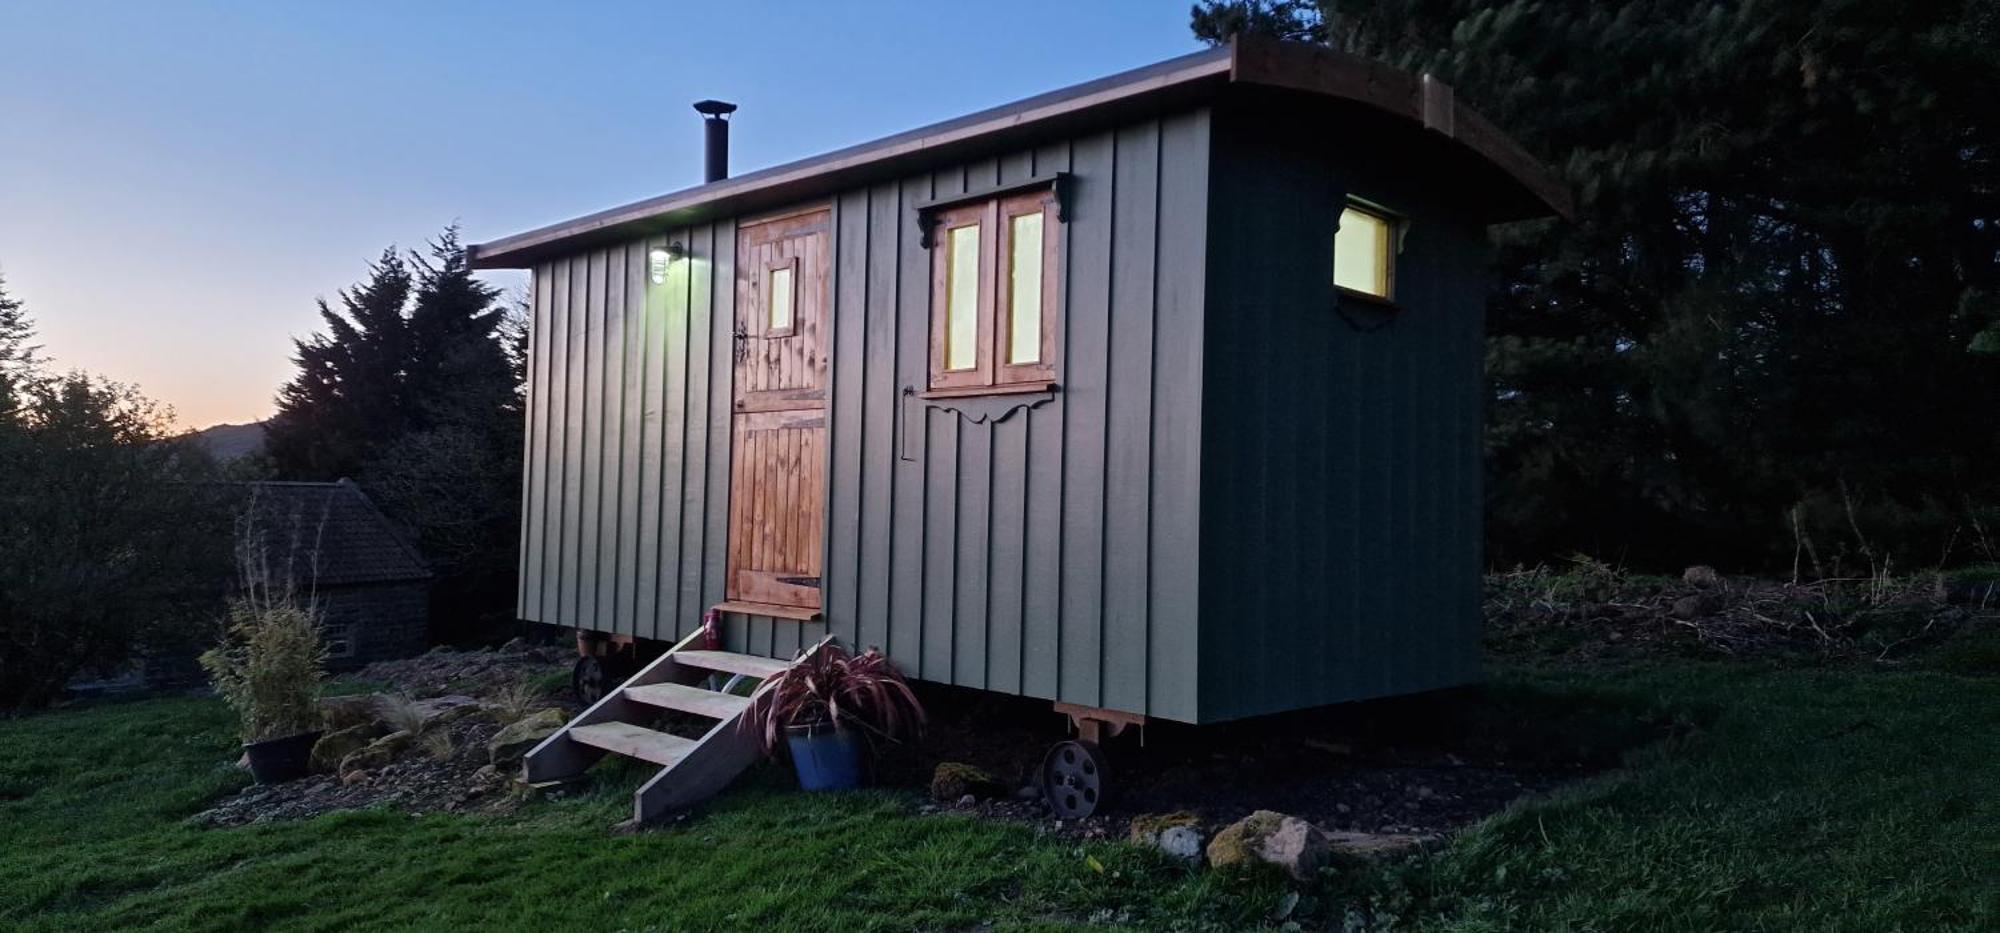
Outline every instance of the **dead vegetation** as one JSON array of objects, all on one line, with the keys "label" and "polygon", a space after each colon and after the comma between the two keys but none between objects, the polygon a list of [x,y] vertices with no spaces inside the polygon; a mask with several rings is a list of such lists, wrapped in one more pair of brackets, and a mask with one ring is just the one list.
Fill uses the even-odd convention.
[{"label": "dead vegetation", "polygon": [[1725,577],[1708,567],[1690,567],[1679,579],[1630,573],[1580,554],[1560,567],[1541,566],[1488,575],[1485,591],[1487,647],[1496,656],[1519,660],[1584,661],[1667,656],[1906,665],[1992,638],[2000,621],[2000,587],[1979,584],[1981,573],[1893,575],[1886,566],[1862,576],[1786,581]]}]

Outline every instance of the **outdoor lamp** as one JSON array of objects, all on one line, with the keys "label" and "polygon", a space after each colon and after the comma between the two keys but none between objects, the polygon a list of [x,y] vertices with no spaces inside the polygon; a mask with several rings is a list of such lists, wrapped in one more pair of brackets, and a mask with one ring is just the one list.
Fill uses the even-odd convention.
[{"label": "outdoor lamp", "polygon": [[686,255],[686,249],[682,243],[676,241],[663,246],[657,246],[650,249],[648,254],[650,279],[654,285],[664,284],[669,264],[672,260]]}]

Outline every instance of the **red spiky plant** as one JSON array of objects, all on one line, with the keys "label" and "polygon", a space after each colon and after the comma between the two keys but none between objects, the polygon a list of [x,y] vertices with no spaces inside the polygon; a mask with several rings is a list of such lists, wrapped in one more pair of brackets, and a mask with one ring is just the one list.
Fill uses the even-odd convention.
[{"label": "red spiky plant", "polygon": [[741,721],[745,728],[759,728],[766,755],[775,752],[788,726],[830,723],[839,728],[854,728],[887,739],[920,734],[926,718],[922,706],[899,670],[874,648],[854,656],[830,642],[817,648],[790,668],[766,681],[753,695],[751,705]]}]

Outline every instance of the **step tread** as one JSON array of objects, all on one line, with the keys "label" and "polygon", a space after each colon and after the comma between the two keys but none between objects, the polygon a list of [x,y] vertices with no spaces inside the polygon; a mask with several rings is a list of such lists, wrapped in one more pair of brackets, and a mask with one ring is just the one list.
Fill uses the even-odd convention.
[{"label": "step tread", "polygon": [[664,766],[673,764],[699,744],[695,741],[624,722],[606,722],[575,727],[569,730],[569,736],[575,741],[619,754]]},{"label": "step tread", "polygon": [[767,678],[783,671],[791,666],[789,662],[756,656],[723,651],[695,650],[684,650],[672,654],[677,662],[701,669],[743,675],[760,679]]},{"label": "step tread", "polygon": [[749,698],[676,683],[660,683],[626,688],[625,696],[634,701],[650,706],[690,713],[715,719],[727,719],[733,717],[749,705]]}]

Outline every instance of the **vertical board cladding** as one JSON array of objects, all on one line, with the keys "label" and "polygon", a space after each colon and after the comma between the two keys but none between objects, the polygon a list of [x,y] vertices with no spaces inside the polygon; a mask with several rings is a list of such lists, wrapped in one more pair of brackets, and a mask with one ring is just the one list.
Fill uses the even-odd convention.
[{"label": "vertical board cladding", "polygon": [[[666,641],[693,631],[706,608],[720,601],[723,581],[719,549],[727,512],[729,335],[714,322],[727,317],[733,299],[717,272],[727,267],[734,241],[733,223],[676,229],[658,236],[558,258],[534,268],[529,402],[523,496],[521,618]],[[678,242],[688,250],[654,276],[651,251]]]},{"label": "vertical board cladding", "polygon": [[[1209,480],[1202,493],[1202,722],[1464,684],[1478,677],[1484,276],[1488,265],[1485,230],[1464,213],[1448,183],[1424,184],[1450,175],[1413,130],[1352,126],[1362,148],[1291,130],[1297,121],[1260,119],[1253,113],[1221,118],[1214,166],[1202,444]],[[1334,294],[1331,245],[1343,196],[1362,197],[1407,216],[1407,233],[1396,261],[1395,311]]]},{"label": "vertical board cladding", "polygon": [[[855,645],[879,647],[921,679],[1186,720],[1194,719],[1202,317],[1210,117],[1199,111],[1134,124],[954,166],[837,198],[832,504],[826,584],[829,630]],[[1075,177],[1070,220],[1062,226],[1058,389],[1048,401],[981,422],[940,401],[917,399],[928,378],[930,253],[918,243],[913,213],[918,202],[1060,172]]]},{"label": "vertical board cladding", "polygon": [[[1190,721],[1195,719],[1205,291],[1211,113],[1199,110],[1130,124],[832,195],[833,244],[823,622],[730,617],[724,635],[733,649],[783,657],[831,633],[858,647],[879,647],[917,678]],[[727,530],[736,223],[728,220],[556,259],[536,267],[519,611],[526,619],[665,640],[693,631],[706,607],[721,601]],[[927,389],[931,255],[917,239],[915,205],[933,198],[1061,172],[1074,174],[1074,203],[1061,234],[1058,387],[1045,401],[982,420],[914,395]],[[673,240],[690,250],[654,283],[647,251]]]}]

